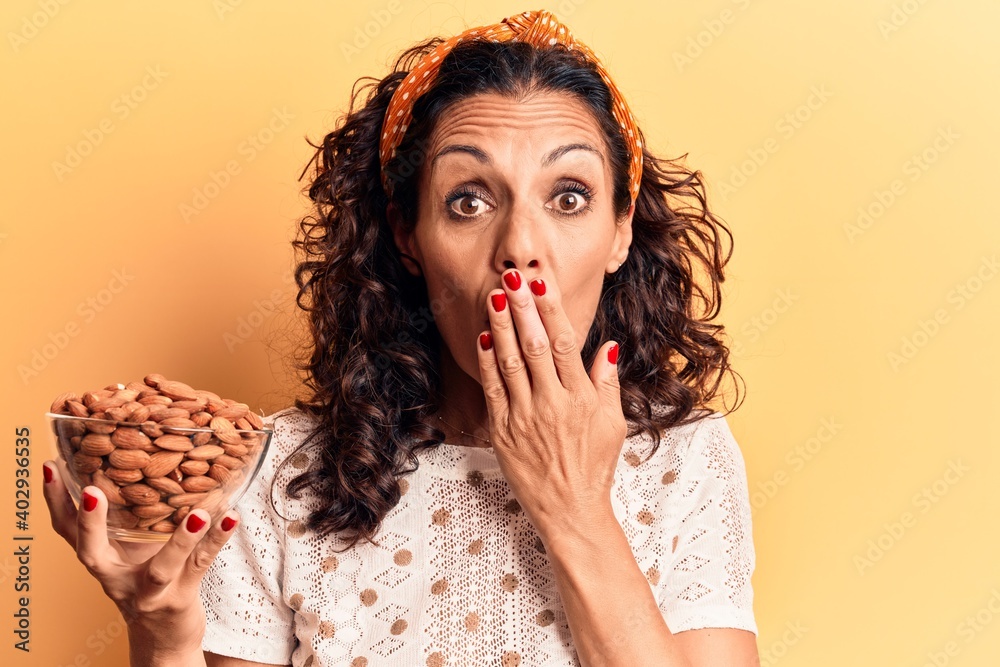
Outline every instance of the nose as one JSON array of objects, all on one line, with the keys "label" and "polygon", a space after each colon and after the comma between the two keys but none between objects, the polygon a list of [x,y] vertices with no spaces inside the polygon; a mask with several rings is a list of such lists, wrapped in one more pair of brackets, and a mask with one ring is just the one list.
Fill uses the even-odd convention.
[{"label": "nose", "polygon": [[541,259],[544,255],[544,249],[547,242],[543,235],[544,223],[539,216],[528,210],[524,204],[515,204],[510,210],[505,220],[497,220],[497,227],[499,235],[495,265],[498,275],[511,268],[524,272],[529,269],[533,269],[532,274],[541,270]]}]

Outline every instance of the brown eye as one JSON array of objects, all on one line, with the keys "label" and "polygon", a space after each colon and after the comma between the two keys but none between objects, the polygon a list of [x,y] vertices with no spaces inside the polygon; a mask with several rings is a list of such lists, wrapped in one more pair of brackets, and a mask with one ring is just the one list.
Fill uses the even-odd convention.
[{"label": "brown eye", "polygon": [[562,213],[575,213],[582,209],[587,203],[584,197],[580,194],[575,192],[570,191],[559,194],[556,199],[556,203],[557,210]]},{"label": "brown eye", "polygon": [[473,195],[466,195],[457,200],[459,212],[463,215],[475,215],[481,212],[483,202],[480,198]]}]

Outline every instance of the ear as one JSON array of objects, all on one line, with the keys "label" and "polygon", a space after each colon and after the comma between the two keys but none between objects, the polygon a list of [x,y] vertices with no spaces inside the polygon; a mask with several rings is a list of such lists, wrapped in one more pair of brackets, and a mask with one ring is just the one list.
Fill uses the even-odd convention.
[{"label": "ear", "polygon": [[632,222],[635,210],[635,204],[633,201],[623,221],[616,224],[616,232],[609,261],[605,271],[610,274],[616,272],[621,264],[625,262],[632,240]]},{"label": "ear", "polygon": [[422,275],[422,270],[413,257],[418,255],[415,247],[412,230],[407,232],[403,223],[402,215],[394,203],[390,203],[387,207],[386,212],[388,222],[393,234],[394,242],[401,255],[401,259],[404,266],[411,275],[418,277]]}]

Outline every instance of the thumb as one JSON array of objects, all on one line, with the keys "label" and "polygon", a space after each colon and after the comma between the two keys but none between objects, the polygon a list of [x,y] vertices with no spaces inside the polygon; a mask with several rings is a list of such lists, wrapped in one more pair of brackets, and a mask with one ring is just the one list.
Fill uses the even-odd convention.
[{"label": "thumb", "polygon": [[617,363],[620,356],[620,345],[616,342],[610,341],[603,346],[598,351],[591,369],[591,379],[602,401],[607,405],[620,407],[620,391],[619,372]]}]

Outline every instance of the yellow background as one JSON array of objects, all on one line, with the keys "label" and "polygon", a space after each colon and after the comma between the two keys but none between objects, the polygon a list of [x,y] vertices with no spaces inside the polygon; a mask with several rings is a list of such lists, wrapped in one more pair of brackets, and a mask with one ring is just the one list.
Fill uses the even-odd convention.
[{"label": "yellow background", "polygon": [[[4,37],[3,212],[0,223],[4,456],[0,558],[0,663],[23,665],[125,665],[127,648],[115,608],[49,525],[41,490],[41,462],[50,456],[44,414],[55,394],[136,379],[155,371],[271,411],[287,405],[296,390],[286,358],[293,344],[292,235],[306,204],[298,177],[312,152],[304,138],[319,140],[346,107],[353,81],[364,75],[383,77],[393,56],[420,38],[455,32],[528,9],[549,8],[605,60],[657,154],[687,158],[709,181],[710,200],[737,238],[722,311],[749,394],[730,422],[744,453],[754,502],[755,610],[763,665],[995,665],[1000,651],[1000,540],[996,535],[998,456],[997,330],[1000,294],[995,262],[1000,244],[996,178],[1000,6],[987,0],[809,3],[781,0],[682,2],[382,2],[71,2],[10,0],[0,10]],[[32,428],[31,655],[14,651],[14,428]],[[187,221],[180,207],[195,202],[195,190],[213,196]],[[217,190],[209,185],[231,160],[240,171]]]}]

